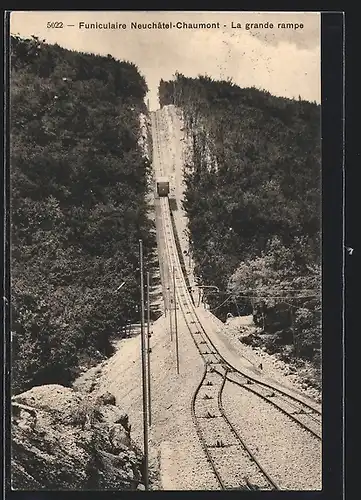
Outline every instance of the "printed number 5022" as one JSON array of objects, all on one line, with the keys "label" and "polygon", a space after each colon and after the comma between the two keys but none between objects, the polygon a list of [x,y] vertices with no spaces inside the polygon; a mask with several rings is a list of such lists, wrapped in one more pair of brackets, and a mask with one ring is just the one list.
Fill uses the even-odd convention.
[{"label": "printed number 5022", "polygon": [[55,21],[51,22],[47,22],[47,26],[48,30],[50,28],[63,28],[64,26],[63,27],[63,22],[59,21]]}]

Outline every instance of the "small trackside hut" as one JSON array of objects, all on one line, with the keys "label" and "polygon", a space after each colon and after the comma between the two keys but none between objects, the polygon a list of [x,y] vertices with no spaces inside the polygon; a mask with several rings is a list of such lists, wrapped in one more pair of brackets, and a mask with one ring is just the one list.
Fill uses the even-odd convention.
[{"label": "small trackside hut", "polygon": [[168,177],[158,177],[156,180],[156,192],[159,197],[165,197],[169,195],[169,181]]}]

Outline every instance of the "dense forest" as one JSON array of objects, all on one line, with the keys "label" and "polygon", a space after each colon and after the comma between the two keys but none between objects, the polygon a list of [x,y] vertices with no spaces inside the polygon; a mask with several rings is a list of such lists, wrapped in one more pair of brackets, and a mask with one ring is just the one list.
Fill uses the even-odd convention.
[{"label": "dense forest", "polygon": [[16,393],[35,385],[50,383],[70,384],[81,368],[101,359],[112,352],[111,336],[120,335],[126,322],[138,320],[137,307],[139,300],[138,239],[143,239],[146,266],[151,265],[155,243],[145,201],[150,164],[140,146],[140,114],[146,112],[144,101],[148,86],[135,65],[106,57],[67,50],[34,37],[27,39],[11,36],[11,132],[11,203],[12,221],[11,274],[12,296],[12,389]]},{"label": "dense forest", "polygon": [[193,145],[193,160],[185,172],[186,188],[184,207],[188,214],[191,249],[196,265],[196,273],[201,283],[219,286],[220,293],[207,295],[207,301],[214,313],[224,320],[227,314],[239,315],[252,313],[261,333],[244,341],[265,346],[271,352],[281,352],[285,359],[312,361],[319,377],[321,341],[321,313],[320,288],[321,284],[320,227],[321,177],[320,154],[320,106],[311,102],[274,97],[270,93],[253,88],[240,88],[231,81],[215,81],[208,77],[188,78],[178,73],[172,81],[161,81],[159,87],[160,106],[173,104],[181,108],[189,137]]}]

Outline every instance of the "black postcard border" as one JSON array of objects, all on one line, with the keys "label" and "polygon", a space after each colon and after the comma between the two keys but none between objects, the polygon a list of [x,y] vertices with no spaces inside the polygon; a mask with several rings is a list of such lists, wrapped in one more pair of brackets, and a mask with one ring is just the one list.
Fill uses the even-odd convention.
[{"label": "black postcard border", "polygon": [[[345,496],[344,472],[344,440],[345,424],[344,420],[345,380],[345,323],[348,319],[349,310],[345,310],[345,275],[348,279],[352,272],[352,264],[346,246],[351,233],[349,229],[345,232],[345,216],[350,204],[345,207],[345,189],[352,186],[345,182],[344,139],[345,87],[345,17],[342,11],[332,12],[315,10],[321,13],[322,35],[322,187],[323,257],[323,435],[323,491],[233,492],[226,492],[235,495],[251,495],[255,500],[265,494],[270,498],[282,497],[289,499],[318,499],[337,500]],[[10,345],[9,341],[10,329],[9,319],[10,307],[10,196],[9,176],[10,172],[9,130],[6,126],[9,122],[9,72],[8,57],[9,15],[6,15],[4,26],[4,55],[5,73],[4,132],[3,139],[5,148],[3,173],[4,187],[2,191],[4,220],[4,261],[2,281],[3,292],[4,334],[4,367],[3,376],[4,412],[2,416],[5,423],[4,438],[4,450],[6,478],[4,496],[10,500],[33,500],[62,498],[65,494],[69,500],[74,498],[119,499],[128,494],[141,496],[142,492],[78,491],[13,491],[9,490],[10,446]],[[181,492],[153,491],[151,495],[182,495],[190,492]],[[191,492],[200,496],[216,496],[225,492]],[[348,102],[347,109],[351,106]]]}]

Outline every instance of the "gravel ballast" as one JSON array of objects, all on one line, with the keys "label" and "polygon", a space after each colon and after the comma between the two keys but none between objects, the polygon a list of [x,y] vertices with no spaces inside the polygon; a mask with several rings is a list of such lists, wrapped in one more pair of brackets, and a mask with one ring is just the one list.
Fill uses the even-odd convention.
[{"label": "gravel ballast", "polygon": [[293,490],[320,490],[322,486],[322,445],[320,441],[313,437],[286,416],[258,397],[226,381],[223,393],[223,406],[228,418],[239,433],[247,446],[280,489]]}]

